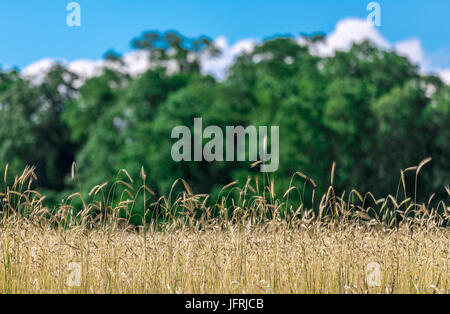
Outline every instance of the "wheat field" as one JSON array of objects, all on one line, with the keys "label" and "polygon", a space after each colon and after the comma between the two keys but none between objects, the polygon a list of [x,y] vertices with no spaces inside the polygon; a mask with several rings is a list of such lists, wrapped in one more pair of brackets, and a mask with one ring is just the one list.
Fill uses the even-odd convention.
[{"label": "wheat field", "polygon": [[[130,193],[119,202],[109,202],[107,197],[98,197],[106,185],[95,186],[90,192],[88,201],[81,193],[72,194],[53,211],[42,205],[43,196],[29,188],[34,177],[33,168],[28,168],[1,194],[0,253],[0,293],[272,293],[449,293],[450,232],[448,226],[448,208],[442,200],[436,208],[430,208],[425,204],[417,204],[410,197],[401,201],[391,196],[375,201],[377,215],[373,216],[374,207],[365,205],[369,195],[363,196],[352,190],[353,197],[335,196],[332,184],[317,206],[317,211],[294,207],[292,214],[282,213],[289,205],[287,198],[291,188],[285,193],[283,202],[270,199],[272,182],[268,184],[267,191],[256,191],[260,196],[245,197],[250,190],[257,189],[249,180],[229,205],[225,197],[213,207],[207,206],[206,195],[194,195],[186,182],[180,181],[185,190],[174,197],[163,197],[143,208],[159,208],[164,216],[160,223],[143,221],[143,226],[130,225],[119,213],[133,204],[132,179],[122,184]],[[75,197],[82,200],[82,211],[75,213],[71,202]],[[152,192],[145,184],[146,174],[142,171],[143,187],[141,191]],[[420,172],[420,165],[410,171]],[[230,205],[234,209],[229,216]],[[225,189],[233,189],[232,184]]]}]

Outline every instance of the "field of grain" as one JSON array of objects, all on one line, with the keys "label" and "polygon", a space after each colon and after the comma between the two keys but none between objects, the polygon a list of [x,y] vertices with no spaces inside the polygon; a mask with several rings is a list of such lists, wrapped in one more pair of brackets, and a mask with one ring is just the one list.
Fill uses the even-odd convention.
[{"label": "field of grain", "polygon": [[[66,201],[54,213],[41,205],[42,197],[27,187],[33,176],[33,168],[28,168],[2,195],[0,234],[0,293],[450,293],[450,230],[448,226],[448,209],[443,201],[436,209],[417,204],[408,199],[399,203],[391,197],[379,200],[378,216],[371,217],[370,208],[355,204],[364,198],[355,191],[357,201],[351,202],[343,197],[333,196],[332,186],[318,205],[318,213],[299,208],[302,214],[282,215],[281,210],[285,204],[257,197],[246,203],[244,188],[239,199],[232,203],[234,207],[233,216],[219,213],[229,212],[225,201],[217,205],[219,215],[211,216],[211,208],[205,208],[204,195],[193,195],[185,181],[185,191],[174,200],[160,199],[159,206],[171,215],[169,209],[176,206],[178,214],[162,223],[151,223],[140,226],[129,225],[117,215],[117,210],[130,203],[128,198],[112,208],[102,201],[85,203],[83,212],[70,216],[72,208]],[[97,186],[91,191],[91,195],[99,193],[103,186]],[[199,217],[198,210],[204,211]],[[396,215],[388,215],[393,210]]]},{"label": "field of grain", "polygon": [[[420,230],[413,232],[406,230],[368,230],[363,226],[330,227],[304,226],[294,230],[276,223],[264,228],[240,227],[232,226],[226,230],[215,228],[205,231],[182,230],[171,232],[151,232],[146,235],[126,231],[98,230],[86,232],[80,229],[68,231],[58,230],[25,224],[17,225],[1,231],[0,293],[7,293],[446,293],[450,293],[449,254],[450,233],[444,230]],[[379,285],[367,286],[371,270],[367,266],[374,262],[379,263],[381,276]]]}]

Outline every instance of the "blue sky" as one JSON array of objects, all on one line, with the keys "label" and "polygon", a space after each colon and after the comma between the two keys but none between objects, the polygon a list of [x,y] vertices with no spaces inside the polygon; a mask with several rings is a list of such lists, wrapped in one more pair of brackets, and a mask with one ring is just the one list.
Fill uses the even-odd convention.
[{"label": "blue sky", "polygon": [[[318,1],[286,0],[167,0],[161,1],[145,0],[77,0],[81,7],[81,28],[71,28],[66,25],[66,5],[71,1],[61,0],[15,0],[0,2],[0,64],[4,67],[18,66],[22,68],[42,58],[59,58],[69,62],[78,59],[99,59],[105,51],[112,48],[119,52],[124,53],[131,51],[130,41],[143,31],[156,29],[161,30],[175,29],[188,36],[208,35],[213,38],[225,36],[231,45],[244,38],[262,39],[277,34],[324,31],[331,34],[339,21],[351,17],[365,19],[368,13],[365,6],[371,1],[365,0],[322,0]],[[424,53],[435,68],[450,68],[450,24],[448,15],[450,11],[450,0],[379,0],[381,7],[381,26],[376,28],[388,42],[393,43],[414,38],[419,40]]]}]

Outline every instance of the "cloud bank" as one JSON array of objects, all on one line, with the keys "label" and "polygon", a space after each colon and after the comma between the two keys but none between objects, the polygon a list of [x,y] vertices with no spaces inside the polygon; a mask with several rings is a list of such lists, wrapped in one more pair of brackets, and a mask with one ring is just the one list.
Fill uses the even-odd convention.
[{"label": "cloud bank", "polygon": [[[355,18],[347,18],[338,22],[333,32],[327,36],[325,42],[316,44],[315,53],[321,56],[332,56],[336,50],[345,51],[349,49],[353,43],[359,43],[365,40],[369,40],[382,49],[394,50],[406,57],[413,63],[419,66],[420,73],[429,73],[439,75],[443,81],[450,85],[450,69],[433,68],[431,57],[424,53],[420,40],[416,38],[409,38],[396,43],[391,43],[381,35],[379,31],[364,20]],[[221,36],[215,39],[215,43],[222,51],[221,55],[213,58],[206,56],[201,57],[201,68],[203,73],[211,74],[218,79],[225,79],[228,69],[239,55],[243,53],[250,53],[259,42],[255,39],[243,39],[230,45],[226,37]],[[79,85],[86,79],[101,74],[103,67],[112,65],[103,60],[93,60],[81,59],[70,62],[56,59],[46,58],[31,64],[22,70],[21,74],[37,85],[41,82],[51,67],[58,62],[66,65],[69,70],[77,74],[80,78]],[[144,72],[151,66],[148,53],[144,51],[134,51],[123,55],[124,64],[119,70],[128,73],[132,76],[136,76]],[[298,44],[304,44],[303,38],[297,38]],[[174,70],[174,64],[169,66]]]}]

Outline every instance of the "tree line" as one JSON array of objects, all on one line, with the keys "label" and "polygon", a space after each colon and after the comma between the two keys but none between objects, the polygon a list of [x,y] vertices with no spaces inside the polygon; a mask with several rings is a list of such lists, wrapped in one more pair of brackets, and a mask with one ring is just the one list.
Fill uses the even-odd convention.
[{"label": "tree line", "polygon": [[[245,53],[237,57],[223,81],[201,72],[201,57],[206,54],[213,56],[222,53],[207,37],[187,38],[175,32],[144,32],[131,42],[134,49],[149,51],[152,65],[147,71],[135,77],[117,70],[123,62],[121,55],[111,50],[104,58],[119,67],[105,67],[100,75],[88,79],[80,86],[74,83],[79,78],[60,63],[52,67],[40,84],[33,84],[21,76],[18,70],[0,71],[0,168],[8,165],[10,174],[21,172],[25,165],[36,165],[37,179],[34,186],[48,195],[49,202],[53,204],[73,191],[78,182],[70,177],[73,160],[77,165],[77,175],[85,192],[95,185],[113,180],[119,169],[126,169],[131,176],[138,179],[142,165],[146,171],[148,184],[159,194],[167,193],[176,179],[184,178],[195,192],[217,194],[221,187],[235,180],[244,185],[248,177],[263,176],[258,170],[250,167],[250,162],[174,162],[171,157],[171,130],[178,125],[192,126],[195,117],[201,117],[204,124],[224,127],[231,125],[279,126],[280,156],[278,171],[269,175],[274,179],[276,195],[281,198],[296,170],[314,179],[318,190],[324,192],[330,181],[331,164],[337,162],[333,183],[339,191],[356,189],[363,193],[370,191],[380,197],[399,192],[400,170],[417,164],[427,156],[433,159],[422,171],[418,191],[424,203],[433,192],[440,199],[447,197],[444,186],[450,184],[450,89],[437,76],[420,74],[417,67],[394,51],[380,50],[368,41],[355,44],[347,51],[337,51],[334,56],[321,57],[311,53],[314,44],[321,36],[308,38],[306,45],[299,45],[294,37],[274,37],[256,46],[251,53]],[[405,173],[408,188],[413,189],[414,174]],[[167,72],[167,61],[176,64],[176,71]]]}]

